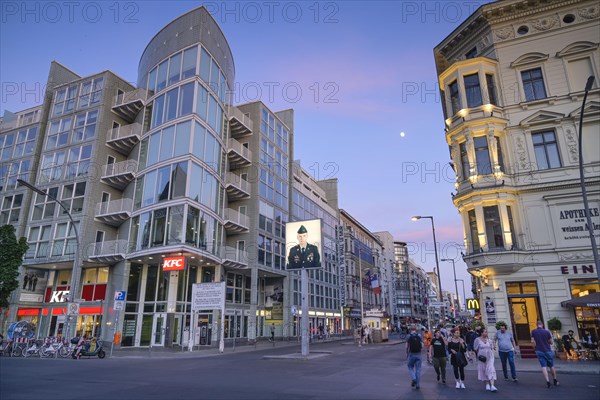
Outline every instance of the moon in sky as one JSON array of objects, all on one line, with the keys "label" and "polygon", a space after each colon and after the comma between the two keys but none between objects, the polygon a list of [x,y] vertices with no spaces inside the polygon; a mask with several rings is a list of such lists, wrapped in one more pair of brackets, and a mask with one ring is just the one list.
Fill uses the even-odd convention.
[{"label": "moon in sky", "polygon": [[405,132],[400,132],[400,137],[405,137]]}]

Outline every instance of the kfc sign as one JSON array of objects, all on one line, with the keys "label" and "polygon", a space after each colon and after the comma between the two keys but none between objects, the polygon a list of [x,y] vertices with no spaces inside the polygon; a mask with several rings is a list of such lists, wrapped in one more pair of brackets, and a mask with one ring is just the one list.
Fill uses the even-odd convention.
[{"label": "kfc sign", "polygon": [[163,271],[169,271],[184,270],[185,268],[185,258],[184,256],[181,256],[177,257],[168,257],[164,258],[163,265]]}]

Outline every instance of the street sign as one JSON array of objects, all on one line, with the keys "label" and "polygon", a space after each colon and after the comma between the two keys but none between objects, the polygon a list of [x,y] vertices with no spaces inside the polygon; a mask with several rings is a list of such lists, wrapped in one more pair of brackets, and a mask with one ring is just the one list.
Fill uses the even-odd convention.
[{"label": "street sign", "polygon": [[443,307],[447,305],[445,302],[440,302],[436,301],[434,302],[430,302],[430,306],[435,307]]},{"label": "street sign", "polygon": [[126,291],[122,290],[124,291],[115,291],[115,296],[114,300],[117,301],[125,301],[126,299]]},{"label": "street sign", "polygon": [[116,300],[114,306],[114,310],[123,310],[124,305],[124,301],[120,300]]},{"label": "street sign", "polygon": [[78,303],[69,303],[68,306],[67,315],[75,315],[79,314],[80,306],[80,304]]}]

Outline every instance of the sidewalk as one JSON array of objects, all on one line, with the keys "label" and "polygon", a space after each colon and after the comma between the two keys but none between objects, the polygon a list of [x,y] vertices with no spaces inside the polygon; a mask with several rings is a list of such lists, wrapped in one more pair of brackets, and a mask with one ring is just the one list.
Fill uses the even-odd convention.
[{"label": "sidewalk", "polygon": [[[236,343],[235,349],[232,342],[227,342],[223,353],[219,352],[218,344],[216,347],[196,348],[191,352],[185,348],[182,352],[181,348],[164,348],[160,347],[148,348],[122,348],[114,350],[112,357],[125,359],[140,358],[197,358],[218,356],[222,354],[231,354],[254,351],[282,348],[300,348],[300,342],[296,340],[277,340],[273,343],[267,340],[260,340],[253,344],[243,343]],[[559,374],[573,374],[600,375],[600,361],[590,360],[567,361],[555,359],[555,368]],[[311,353],[323,354],[319,349],[321,344],[337,342],[341,345],[356,345],[352,337],[337,337],[324,340],[313,340],[310,345]],[[517,372],[540,372],[541,368],[537,359],[522,359],[516,356],[515,361]],[[366,345],[367,346],[387,346],[402,345],[406,341],[395,339],[391,339],[385,342]],[[495,366],[501,377],[502,371],[500,360],[496,357]],[[466,367],[467,370],[475,370],[477,365],[473,362]],[[335,348],[330,352],[335,354]]]}]

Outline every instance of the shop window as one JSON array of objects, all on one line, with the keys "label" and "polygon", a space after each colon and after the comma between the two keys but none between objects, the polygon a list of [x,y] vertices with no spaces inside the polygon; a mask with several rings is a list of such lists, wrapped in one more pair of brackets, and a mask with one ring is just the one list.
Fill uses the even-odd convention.
[{"label": "shop window", "polygon": [[127,295],[127,301],[139,301],[140,285],[141,281],[142,265],[140,264],[131,264],[130,269],[128,282]]}]

